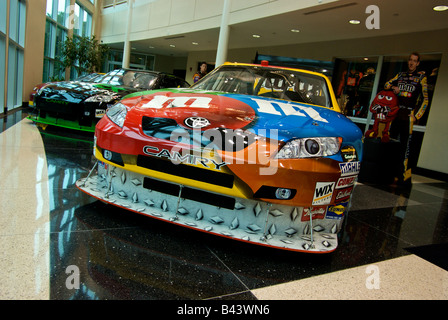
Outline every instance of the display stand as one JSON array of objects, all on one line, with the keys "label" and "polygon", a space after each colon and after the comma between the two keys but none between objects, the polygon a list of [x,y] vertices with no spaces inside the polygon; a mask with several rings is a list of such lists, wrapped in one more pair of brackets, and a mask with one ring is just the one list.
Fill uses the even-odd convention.
[{"label": "display stand", "polygon": [[363,156],[360,173],[358,177],[358,181],[364,183],[369,183],[385,185],[389,185],[393,183],[398,169],[400,165],[400,145],[398,141],[392,139],[388,142],[381,142],[381,138],[373,138],[369,139],[365,139],[364,143]]}]

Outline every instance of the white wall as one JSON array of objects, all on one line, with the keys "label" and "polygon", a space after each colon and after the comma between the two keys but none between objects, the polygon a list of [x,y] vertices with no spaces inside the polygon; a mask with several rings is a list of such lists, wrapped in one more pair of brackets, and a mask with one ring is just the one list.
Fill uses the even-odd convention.
[{"label": "white wall", "polygon": [[[221,15],[223,7],[223,0],[134,0],[134,7],[131,26],[131,41],[142,40],[210,29],[219,28],[221,21]],[[231,14],[229,23],[233,24],[272,15],[275,15],[318,5],[318,0],[232,0],[231,5]],[[123,17],[127,11],[127,4],[111,8],[104,8],[102,15],[102,26],[101,39],[106,43],[114,43],[123,41],[126,28],[126,21]],[[330,3],[338,0],[324,0],[323,3]]]}]

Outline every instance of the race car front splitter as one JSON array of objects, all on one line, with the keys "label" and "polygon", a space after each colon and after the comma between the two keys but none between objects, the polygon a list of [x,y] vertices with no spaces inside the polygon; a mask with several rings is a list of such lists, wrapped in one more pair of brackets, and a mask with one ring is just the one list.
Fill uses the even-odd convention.
[{"label": "race car front splitter", "polygon": [[113,165],[98,161],[88,176],[76,182],[76,186],[82,191],[97,199],[133,212],[211,234],[254,244],[292,251],[316,253],[328,253],[334,251],[338,245],[338,238],[337,234],[341,228],[344,213],[347,209],[348,202],[325,206],[320,206],[307,208],[273,204],[263,201],[225,196],[151,178],[135,172],[127,171]]}]

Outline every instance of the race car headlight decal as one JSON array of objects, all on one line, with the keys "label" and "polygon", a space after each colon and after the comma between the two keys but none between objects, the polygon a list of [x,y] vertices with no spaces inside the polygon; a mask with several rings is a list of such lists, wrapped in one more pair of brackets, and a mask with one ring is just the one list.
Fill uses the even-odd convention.
[{"label": "race car headlight decal", "polygon": [[127,114],[127,110],[126,106],[120,103],[117,103],[106,111],[106,114],[109,119],[121,128],[123,127],[125,119]]},{"label": "race car headlight decal", "polygon": [[84,101],[87,102],[93,102],[97,103],[99,102],[108,103],[116,98],[115,96],[111,95],[103,94],[99,94],[101,95],[97,95],[91,96]]},{"label": "race car headlight decal", "polygon": [[342,138],[338,137],[316,137],[314,138],[305,138],[293,140],[286,143],[281,149],[276,156],[277,159],[293,159],[315,157],[330,156],[338,153],[340,149],[342,141]]}]

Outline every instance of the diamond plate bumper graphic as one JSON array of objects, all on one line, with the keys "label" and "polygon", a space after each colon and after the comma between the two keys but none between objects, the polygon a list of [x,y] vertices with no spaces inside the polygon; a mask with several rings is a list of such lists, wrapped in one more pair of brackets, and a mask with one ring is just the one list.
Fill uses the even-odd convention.
[{"label": "diamond plate bumper graphic", "polygon": [[342,219],[321,218],[317,219],[302,219],[304,208],[273,204],[252,199],[232,198],[234,202],[233,208],[228,208],[185,198],[181,195],[185,188],[181,185],[168,183],[176,191],[167,193],[151,190],[151,180],[144,182],[148,177],[107,164],[97,162],[97,170],[92,169],[91,174],[85,178],[78,180],[75,185],[82,191],[104,202],[144,215],[204,232],[232,239],[280,249],[314,253],[326,253],[334,251],[338,245],[337,234],[342,224]]}]

